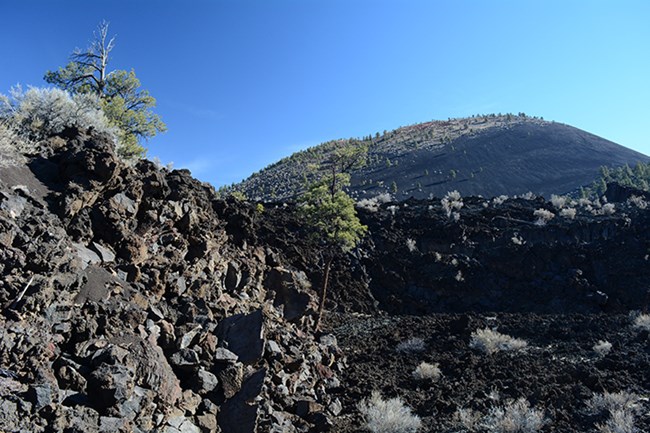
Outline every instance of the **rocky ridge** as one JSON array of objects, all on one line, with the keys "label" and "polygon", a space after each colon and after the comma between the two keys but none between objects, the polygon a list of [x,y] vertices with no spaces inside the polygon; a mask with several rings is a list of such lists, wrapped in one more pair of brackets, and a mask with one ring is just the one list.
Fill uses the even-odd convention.
[{"label": "rocky ridge", "polygon": [[[531,194],[515,197],[500,196],[491,199],[450,194],[441,199],[381,203],[376,200],[360,202],[358,212],[362,223],[368,226],[368,234],[354,253],[336,258],[333,275],[331,309],[368,314],[385,313],[399,315],[496,311],[518,313],[623,313],[635,309],[644,309],[649,301],[650,272],[646,271],[650,251],[648,193],[611,184],[606,196],[594,201],[556,197],[552,202]],[[271,238],[291,262],[303,269],[314,283],[318,285],[317,257],[310,256],[311,246],[299,236],[300,230],[293,206],[268,206],[257,235],[270,242]]]},{"label": "rocky ridge", "polygon": [[458,198],[463,207],[448,216],[441,202],[411,200],[401,203],[385,204],[375,211],[361,210],[362,221],[370,227],[365,252],[370,256],[362,261],[372,283],[372,292],[382,310],[394,314],[420,314],[483,311],[552,313],[560,311],[566,313],[622,312],[646,307],[649,301],[650,273],[646,272],[650,242],[647,232],[650,216],[646,209],[649,194],[610,185],[608,196],[596,201],[557,198],[555,204],[540,197],[483,199],[474,197]]}]

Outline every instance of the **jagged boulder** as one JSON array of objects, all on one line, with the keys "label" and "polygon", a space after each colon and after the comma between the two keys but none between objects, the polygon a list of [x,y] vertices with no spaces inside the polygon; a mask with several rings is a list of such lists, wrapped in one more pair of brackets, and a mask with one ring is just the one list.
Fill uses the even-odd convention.
[{"label": "jagged boulder", "polygon": [[304,272],[296,271],[291,271],[282,267],[273,267],[267,274],[265,280],[265,284],[267,288],[275,293],[274,300],[274,306],[282,306],[283,315],[286,320],[294,322],[316,311],[317,307],[317,302],[315,298],[314,293],[311,289],[311,284]]},{"label": "jagged boulder", "polygon": [[217,334],[228,350],[237,355],[239,361],[245,364],[255,364],[262,358],[264,347],[264,329],[263,314],[260,309],[249,314],[240,314],[226,318],[220,322],[217,330]]}]

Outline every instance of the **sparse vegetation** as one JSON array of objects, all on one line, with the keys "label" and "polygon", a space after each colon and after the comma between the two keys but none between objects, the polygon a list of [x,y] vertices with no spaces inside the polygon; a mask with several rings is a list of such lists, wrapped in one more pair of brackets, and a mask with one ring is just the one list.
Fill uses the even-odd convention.
[{"label": "sparse vegetation", "polygon": [[399,343],[396,348],[397,351],[403,353],[410,353],[408,354],[424,352],[425,348],[425,342],[420,338],[414,337]]},{"label": "sparse vegetation", "polygon": [[548,421],[545,417],[543,410],[531,408],[529,402],[524,398],[520,398],[516,400],[507,402],[505,405],[495,405],[490,408],[488,413],[484,415],[477,411],[465,408],[461,408],[456,411],[453,418],[453,425],[462,432],[475,433],[479,432],[494,433],[536,433],[540,431]]},{"label": "sparse vegetation", "polygon": [[593,350],[595,351],[597,355],[602,357],[606,355],[610,352],[612,348],[612,344],[610,342],[602,340],[600,340],[593,346]]},{"label": "sparse vegetation", "polygon": [[6,162],[9,158],[9,154],[14,154],[13,159],[20,158],[16,153],[31,153],[37,151],[37,143],[54,135],[62,133],[67,127],[76,127],[83,131],[90,128],[114,141],[116,140],[117,129],[110,126],[108,120],[100,108],[98,100],[91,95],[71,95],[62,90],[46,88],[31,88],[24,92],[22,88],[18,87],[11,90],[10,96],[0,95],[0,149],[6,149],[11,152],[4,153]]},{"label": "sparse vegetation", "polygon": [[[394,168],[411,162],[400,157],[405,153],[416,149],[438,151],[447,145],[449,150],[454,141],[463,136],[476,136],[492,128],[510,127],[516,124],[543,125],[548,123],[530,116],[523,117],[511,114],[509,120],[503,115],[489,115],[427,122],[403,127],[378,135],[369,135],[355,138],[331,140],[296,153],[268,166],[259,172],[252,175],[240,184],[229,187],[245,191],[252,200],[269,200],[272,188],[277,199],[296,199],[304,189],[304,185],[312,182],[324,175],[324,171],[320,166],[339,148],[349,146],[363,146],[367,148],[368,156],[368,168],[355,171],[349,189],[361,193],[360,198],[366,198],[377,192],[376,188],[382,188],[389,192],[395,193],[399,190],[400,194],[426,197],[433,185],[443,181],[464,180],[460,173],[466,173],[466,178],[472,178],[473,174],[485,171],[483,167],[478,167],[474,170],[465,171],[460,167],[453,166],[435,170],[430,167],[417,167],[427,180],[421,182],[421,192],[415,180],[411,185],[415,188],[411,190],[404,180],[394,176],[399,171]],[[313,172],[308,166],[317,167]],[[302,180],[305,175],[308,181]],[[463,152],[471,153],[469,149]],[[371,176],[375,181],[369,181]]]},{"label": "sparse vegetation", "polygon": [[485,419],[484,424],[489,432],[498,433],[535,433],[540,431],[546,422],[543,411],[538,409],[531,408],[529,403],[525,398],[520,398],[515,401],[509,402],[502,407],[493,407]]},{"label": "sparse vegetation", "polygon": [[377,391],[373,391],[370,398],[359,403],[358,408],[365,420],[367,430],[373,433],[413,433],[417,432],[421,425],[421,420],[417,415],[413,414],[410,408],[406,406],[401,398],[397,397],[386,400],[382,399],[381,394]]},{"label": "sparse vegetation", "polygon": [[448,218],[458,221],[460,217],[460,213],[458,212],[464,205],[460,193],[455,190],[446,194],[441,201],[442,208]]},{"label": "sparse vegetation", "polygon": [[564,208],[563,210],[562,208],[559,214],[562,218],[571,219],[571,220],[575,219],[576,215],[577,212],[575,208]]},{"label": "sparse vegetation", "polygon": [[487,354],[493,354],[500,351],[513,351],[520,350],[526,347],[527,343],[523,340],[517,339],[488,328],[479,329],[471,334],[470,347],[474,349],[479,350]]},{"label": "sparse vegetation", "polygon": [[535,223],[536,225],[541,226],[545,226],[547,223],[549,221],[555,217],[554,213],[545,209],[538,209],[533,212],[533,216],[536,218]]},{"label": "sparse vegetation", "polygon": [[596,429],[601,433],[635,433],[639,431],[635,426],[635,417],[641,408],[638,395],[624,391],[613,393],[605,392],[601,394],[594,394],[592,398],[586,402],[586,410],[588,414],[607,417],[606,422],[596,424]]},{"label": "sparse vegetation", "polygon": [[413,252],[417,251],[416,241],[413,239],[408,238],[406,241],[406,245],[409,251],[409,252]]},{"label": "sparse vegetation", "polygon": [[[142,159],[147,141],[166,129],[133,70],[111,70],[114,43],[104,22],[86,50],[75,50],[66,66],[45,75],[51,89],[18,90],[0,98],[0,164],[15,164],[20,152],[29,164],[0,170],[0,431],[281,432],[461,433],[630,433],[650,430],[648,355],[650,315],[625,316],[620,312],[647,306],[644,292],[650,285],[650,235],[646,208],[650,195],[637,192],[624,205],[615,194],[586,201],[582,210],[571,197],[545,195],[572,188],[601,161],[621,161],[628,157],[579,131],[536,121],[522,112],[429,122],[351,139],[335,140],[295,154],[215,196],[214,189],[182,169],[171,172]],[[266,156],[352,123],[361,129],[383,118],[380,112],[419,92],[425,99],[463,112],[463,95],[473,104],[513,101],[508,92],[526,90],[514,75],[525,75],[525,82],[561,95],[564,70],[578,70],[556,61],[568,51],[572,67],[592,53],[593,64],[615,63],[621,73],[626,55],[641,57],[639,50],[627,49],[624,56],[601,56],[587,44],[595,28],[609,41],[603,52],[625,47],[610,24],[621,16],[592,21],[603,11],[580,5],[588,19],[573,19],[561,3],[556,11],[524,8],[523,20],[512,16],[519,4],[432,5],[425,14],[411,7],[365,4],[340,12],[320,4],[281,8],[202,7],[197,20],[177,6],[151,3],[134,6],[154,23],[133,27],[130,5],[100,4],[136,30],[148,30],[146,52],[148,60],[163,56],[171,71],[210,73],[178,75],[167,110],[217,127],[222,123],[234,129],[205,141],[237,145],[244,140],[266,146]],[[25,40],[4,43],[15,52],[44,40],[33,28],[78,29],[93,11],[57,4],[64,12],[40,22],[20,8],[5,14],[6,33]],[[188,149],[182,159],[199,176],[218,172],[230,178],[235,163],[211,154],[191,155]],[[356,120],[329,124],[333,106],[343,107],[338,116],[360,113],[349,101],[366,104]],[[308,136],[309,120],[293,114],[301,110],[319,115],[322,128]],[[288,143],[265,137],[290,130],[303,137]],[[501,192],[515,194],[530,188],[545,196],[510,199]],[[558,21],[583,33],[572,39],[556,29]],[[409,88],[394,88],[400,72],[410,72]],[[183,32],[175,25],[183,17],[200,31]],[[180,61],[208,57],[212,69]],[[163,43],[170,42],[189,51],[178,57]],[[461,90],[442,79],[455,76],[465,79]],[[513,56],[516,66],[505,75],[492,65],[508,66]],[[604,389],[628,389],[632,392],[589,394]],[[474,58],[473,67],[463,68],[459,58]],[[538,54],[552,51],[555,62],[546,62]],[[213,107],[215,90],[226,97]],[[581,159],[597,143],[601,151]],[[423,110],[415,103],[401,114]],[[171,24],[168,36],[154,32]],[[619,82],[627,77],[601,71]],[[454,89],[451,100],[438,89]],[[414,43],[394,37],[403,33]]]},{"label": "sparse vegetation", "polygon": [[412,375],[415,380],[422,381],[428,380],[432,381],[436,381],[441,377],[442,373],[437,362],[432,364],[425,362],[421,362],[416,368],[413,372]]},{"label": "sparse vegetation", "polygon": [[636,315],[633,322],[633,326],[638,329],[640,329],[646,331],[650,331],[650,314],[644,313],[643,313]]}]

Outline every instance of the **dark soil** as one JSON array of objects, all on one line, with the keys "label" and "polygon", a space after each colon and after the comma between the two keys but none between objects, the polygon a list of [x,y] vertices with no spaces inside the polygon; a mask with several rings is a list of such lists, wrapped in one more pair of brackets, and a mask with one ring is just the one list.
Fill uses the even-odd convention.
[{"label": "dark soil", "polygon": [[[423,420],[423,432],[452,432],[454,412],[459,408],[471,408],[484,414],[493,406],[509,399],[526,398],[533,407],[543,409],[548,421],[543,432],[586,432],[605,419],[589,416],[585,410],[585,402],[595,393],[626,391],[645,396],[650,388],[650,342],[647,332],[632,328],[630,316],[598,314],[589,315],[487,314],[439,314],[427,316],[366,316],[333,314],[328,317],[328,327],[337,337],[340,345],[348,358],[340,397],[343,402],[343,414],[337,419],[336,432],[362,432],[363,422],[355,405],[374,390],[378,390],[386,397],[400,396]],[[469,347],[470,334],[478,328],[496,328],[499,332],[528,341],[528,347],[521,351],[503,352],[488,355]],[[410,375],[421,361],[439,364],[443,376],[436,382],[418,382]],[[395,350],[398,344],[413,337],[422,338],[426,349],[420,353],[402,353]],[[592,348],[600,339],[612,343],[611,353],[600,357]],[[650,431],[650,417],[646,414],[636,420],[639,431]]]}]

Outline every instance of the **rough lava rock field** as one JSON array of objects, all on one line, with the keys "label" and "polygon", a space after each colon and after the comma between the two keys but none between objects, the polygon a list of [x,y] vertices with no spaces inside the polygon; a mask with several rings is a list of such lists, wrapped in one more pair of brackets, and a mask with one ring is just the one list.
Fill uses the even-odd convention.
[{"label": "rough lava rock field", "polygon": [[[650,431],[649,321],[643,325],[649,298],[650,211],[647,194],[611,185],[606,198],[595,202],[549,201],[531,196],[489,199],[449,195],[443,198],[390,203],[366,202],[358,211],[370,232],[354,252],[336,257],[323,331],[312,331],[321,266],[291,203],[265,204],[263,212],[253,203],[219,199],[212,187],[194,180],[186,170],[164,170],[145,160],[130,166],[118,160],[106,139],[88,132],[70,129],[46,142],[25,160],[0,169],[0,432],[34,432],[360,432],[367,431],[358,404],[376,390],[386,398],[399,397],[422,419],[421,432],[531,432],[494,426],[497,413],[513,401],[524,399],[541,421],[540,432]],[[633,429],[613,430],[612,412],[594,410],[594,397],[606,393],[630,393],[624,413],[633,417]],[[486,353],[477,345],[476,331],[488,329],[524,341],[514,349]],[[440,368],[434,379],[417,381],[412,373],[423,361]]]},{"label": "rough lava rock field", "polygon": [[[331,328],[347,358],[341,399],[344,405],[343,415],[338,418],[336,432],[364,432],[356,404],[373,390],[378,390],[386,397],[400,396],[423,419],[423,432],[452,432],[467,431],[454,422],[454,413],[460,408],[470,409],[485,415],[492,408],[523,397],[535,408],[543,410],[547,421],[541,432],[595,432],[595,424],[607,422],[607,414],[595,416],[588,413],[586,403],[595,393],[627,391],[642,396],[645,405],[635,424],[639,432],[649,431],[650,425],[646,400],[650,386],[648,332],[634,329],[627,314],[562,314],[504,313],[484,314],[470,313],[466,314],[437,314],[425,316],[334,316],[330,322]],[[489,355],[469,347],[471,332],[485,327],[496,328],[501,332],[524,340],[529,344],[524,350],[515,352],[499,352]],[[411,373],[423,362],[438,363],[442,376],[436,381],[417,381]],[[397,349],[399,344],[414,338],[423,339],[424,347],[420,352],[402,352]],[[611,353],[599,355],[592,347],[602,340],[612,343]],[[487,431],[521,431],[492,429]]]}]

